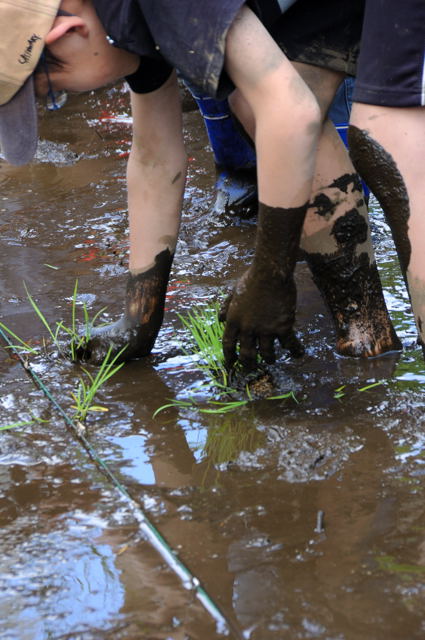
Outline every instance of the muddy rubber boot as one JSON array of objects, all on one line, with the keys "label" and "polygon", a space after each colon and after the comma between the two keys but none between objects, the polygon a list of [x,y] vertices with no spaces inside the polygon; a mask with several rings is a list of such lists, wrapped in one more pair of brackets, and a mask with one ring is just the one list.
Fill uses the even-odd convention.
[{"label": "muddy rubber boot", "polygon": [[148,355],[152,349],[163,321],[165,297],[173,256],[167,248],[156,256],[154,266],[147,270],[136,275],[129,273],[126,291],[125,312],[119,320],[112,324],[97,328],[93,328],[88,343],[78,354],[79,358],[98,364],[103,361],[110,347],[112,347],[111,358],[124,349],[117,362],[126,361]]}]

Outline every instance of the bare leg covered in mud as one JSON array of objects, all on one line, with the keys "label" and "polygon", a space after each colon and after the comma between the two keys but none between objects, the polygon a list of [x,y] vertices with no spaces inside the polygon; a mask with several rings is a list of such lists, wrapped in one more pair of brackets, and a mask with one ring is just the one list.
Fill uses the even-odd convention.
[{"label": "bare leg covered in mud", "polygon": [[381,205],[392,232],[404,278],[407,285],[421,345],[425,355],[425,122],[425,48],[425,3],[421,0],[405,0],[402,12],[398,1],[388,0],[384,13],[381,2],[370,0],[366,4],[348,139],[351,157],[357,170],[366,181]]},{"label": "bare leg covered in mud", "polygon": [[[325,121],[319,140],[311,199],[308,207],[301,238],[301,246],[315,281],[332,315],[336,332],[336,350],[341,355],[361,357],[370,357],[401,348],[387,311],[371,242],[367,209],[360,181],[338,134],[330,121]],[[343,76],[338,73],[304,64],[293,64],[316,97],[324,119]],[[255,124],[246,102],[240,94],[235,93],[231,100],[232,107],[244,125],[249,135],[254,136]]]},{"label": "bare leg covered in mud", "polygon": [[406,282],[419,335],[419,341],[425,354],[425,173],[424,169],[425,147],[425,107],[409,108],[385,107],[357,103],[353,107],[349,136],[350,154],[357,169],[368,183],[372,191],[380,203],[392,232],[398,255],[402,272]]},{"label": "bare leg covered in mud", "polygon": [[[268,354],[275,338],[297,351],[293,334],[295,299],[293,272],[314,171],[315,153],[320,127],[320,111],[313,95],[262,24],[250,9],[243,7],[229,29],[226,42],[225,67],[235,85],[240,89],[254,114],[259,196],[263,205],[257,244],[257,257],[228,308],[224,345],[227,363],[231,363],[236,357],[236,343],[240,342],[245,363],[255,362],[258,345]],[[85,351],[93,361],[99,362],[111,337],[114,351],[125,345],[124,360],[145,355],[160,328],[165,291],[162,281],[156,294],[151,286],[145,287],[150,268],[157,265],[156,257],[167,247],[173,252],[178,231],[186,165],[182,135],[181,108],[178,102],[178,87],[174,75],[160,89],[148,94],[132,95],[134,140],[129,163],[130,268],[131,278],[144,273],[143,285],[134,287],[131,279],[129,288],[136,298],[148,290],[156,310],[150,314],[148,321],[148,335],[145,339],[145,310],[152,307],[143,300],[131,299],[123,318],[111,328],[105,327],[95,334]],[[268,246],[272,238],[274,242],[275,260],[268,260]],[[284,220],[289,228],[283,233]],[[166,277],[165,267],[160,273]]]},{"label": "bare leg covered in mud", "polygon": [[113,355],[124,349],[120,359],[127,360],[149,355],[163,321],[164,303],[179,227],[186,169],[186,156],[183,143],[179,89],[174,73],[158,91],[140,96],[132,93],[133,143],[127,169],[130,238],[130,256],[124,313],[117,322],[93,330],[88,344],[79,356],[94,363],[101,363],[111,346]]},{"label": "bare leg covered in mud", "polygon": [[226,323],[223,344],[226,366],[231,367],[237,359],[237,344],[240,346],[240,360],[247,369],[255,366],[258,351],[269,362],[274,361],[274,343],[276,339],[294,354],[300,355],[302,350],[293,333],[296,299],[296,293],[293,275],[302,228],[311,192],[318,136],[320,132],[320,110],[312,93],[274,41],[270,40],[259,58],[251,44],[264,36],[264,28],[260,23],[253,21],[249,10],[243,9],[240,14],[245,17],[246,29],[238,29],[237,22],[230,28],[227,51],[227,71],[246,102],[253,121],[252,134],[257,154],[259,206],[255,256],[252,264],[239,281],[224,312]]},{"label": "bare leg covered in mud", "polygon": [[387,311],[371,241],[368,214],[360,180],[350,161],[346,150],[332,124],[328,120],[325,124],[319,147],[312,199],[308,210],[301,241],[301,246],[313,277],[331,313],[336,333],[336,350],[341,356],[372,357],[388,351],[401,349],[401,344],[396,335]]}]

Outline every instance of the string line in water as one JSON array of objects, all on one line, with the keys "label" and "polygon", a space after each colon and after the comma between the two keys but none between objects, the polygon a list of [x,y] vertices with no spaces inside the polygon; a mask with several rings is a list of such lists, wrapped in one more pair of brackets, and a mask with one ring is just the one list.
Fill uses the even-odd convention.
[{"label": "string line in water", "polygon": [[133,515],[145,537],[163,558],[168,566],[179,578],[184,588],[193,591],[205,609],[215,620],[218,634],[226,635],[231,633],[239,640],[245,639],[245,634],[238,629],[232,621],[225,616],[203,587],[199,579],[188,569],[155,526],[150,520],[141,506],[136,500],[132,498],[125,487],[102,459],[84,434],[82,426],[75,422],[65,411],[38,375],[24,359],[14,346],[0,326],[0,336],[7,345],[7,353],[11,351],[18,360],[35,385],[41,390],[55,409],[63,419],[67,427],[78,440],[97,467],[123,496],[130,507]]}]

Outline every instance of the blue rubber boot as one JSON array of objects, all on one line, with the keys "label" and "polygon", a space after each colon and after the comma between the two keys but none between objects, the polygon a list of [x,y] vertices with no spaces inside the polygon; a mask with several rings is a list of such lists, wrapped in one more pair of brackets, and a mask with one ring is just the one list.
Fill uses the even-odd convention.
[{"label": "blue rubber boot", "polygon": [[210,143],[212,148],[217,169],[216,198],[213,209],[218,213],[228,213],[245,217],[255,215],[257,207],[256,160],[255,151],[233,119],[227,100],[216,100],[211,98],[198,96],[192,92],[194,98],[203,117]]}]

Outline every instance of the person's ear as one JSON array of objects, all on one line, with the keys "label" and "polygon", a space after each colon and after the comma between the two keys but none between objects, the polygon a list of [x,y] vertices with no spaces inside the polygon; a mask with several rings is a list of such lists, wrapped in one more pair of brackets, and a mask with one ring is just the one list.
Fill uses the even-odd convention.
[{"label": "person's ear", "polygon": [[81,18],[77,16],[58,16],[55,21],[52,28],[45,38],[45,44],[50,45],[71,31],[77,31],[82,37],[87,37],[89,33],[88,27],[85,21]]}]

